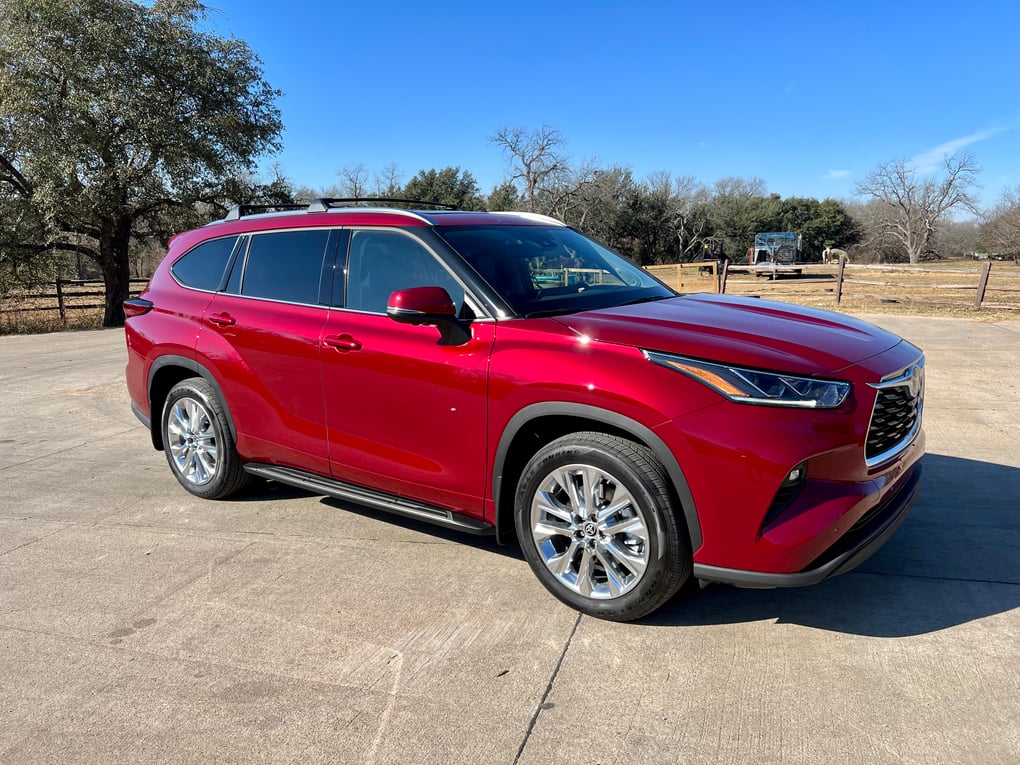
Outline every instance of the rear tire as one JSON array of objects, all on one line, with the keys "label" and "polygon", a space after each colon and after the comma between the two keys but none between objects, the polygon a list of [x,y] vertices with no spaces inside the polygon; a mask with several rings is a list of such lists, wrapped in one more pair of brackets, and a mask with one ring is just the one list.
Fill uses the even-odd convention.
[{"label": "rear tire", "polygon": [[171,389],[165,401],[161,418],[162,438],[167,459],[173,473],[182,486],[193,495],[208,499],[222,499],[240,490],[250,479],[237,452],[223,405],[212,385],[204,379],[196,377],[184,380]]},{"label": "rear tire", "polygon": [[535,575],[557,599],[586,614],[618,622],[641,618],[660,607],[680,589],[692,572],[692,557],[686,529],[680,522],[680,509],[662,465],[648,448],[620,437],[594,432],[568,434],[547,444],[532,457],[520,477],[515,502],[515,519],[520,545]]}]

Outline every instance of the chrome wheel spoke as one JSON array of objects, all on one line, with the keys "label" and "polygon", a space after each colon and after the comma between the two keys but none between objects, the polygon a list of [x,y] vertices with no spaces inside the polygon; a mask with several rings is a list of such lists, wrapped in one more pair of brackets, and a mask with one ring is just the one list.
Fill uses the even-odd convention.
[{"label": "chrome wheel spoke", "polygon": [[533,534],[537,542],[542,543],[553,537],[557,537],[562,536],[571,537],[573,533],[572,526],[566,523],[560,523],[550,520],[545,520],[536,524],[533,528]]},{"label": "chrome wheel spoke", "polygon": [[635,575],[640,576],[644,571],[647,566],[647,554],[636,554],[628,548],[617,545],[616,542],[611,540],[602,547],[611,557],[616,564],[621,565]]},{"label": "chrome wheel spoke", "polygon": [[625,492],[618,492],[623,494],[623,498],[611,505],[599,511],[597,517],[600,527],[604,527],[606,521],[622,512],[631,506],[633,501],[629,494]]},{"label": "chrome wheel spoke", "polygon": [[600,503],[600,498],[598,493],[601,485],[602,473],[592,468],[586,467],[580,471],[581,485],[581,490],[584,504],[583,512],[579,513],[583,516],[589,515],[591,510],[596,509]]},{"label": "chrome wheel spoke", "polygon": [[569,574],[573,567],[573,563],[576,557],[579,546],[577,540],[571,540],[571,542],[566,550],[562,554],[549,558],[546,562],[552,572],[561,578]]},{"label": "chrome wheel spoke", "polygon": [[568,524],[572,523],[572,519],[573,515],[569,508],[562,508],[551,492],[547,491],[541,491],[538,495],[539,508],[541,512],[551,515],[560,520]]},{"label": "chrome wheel spoke", "polygon": [[565,469],[556,472],[552,477],[557,484],[565,491],[569,499],[570,507],[574,514],[579,516],[584,514],[584,504],[583,493],[579,493],[578,487],[573,472]]},{"label": "chrome wheel spoke", "polygon": [[585,548],[582,553],[577,575],[577,589],[580,594],[588,597],[592,596],[595,586],[592,575],[593,556],[590,549]]},{"label": "chrome wheel spoke", "polygon": [[606,554],[607,551],[604,546],[599,546],[596,550],[595,554],[597,559],[602,565],[607,580],[606,584],[610,592],[611,597],[616,597],[623,593],[624,585],[624,581],[618,576],[611,559]]},{"label": "chrome wheel spoke", "polygon": [[196,451],[196,466],[200,466],[200,480],[204,482],[208,480],[215,474],[216,468],[216,463],[214,456],[202,450]]},{"label": "chrome wheel spoke", "polygon": [[638,516],[626,518],[614,524],[605,524],[599,528],[608,536],[615,536],[621,534],[628,534],[639,537],[643,540],[647,538],[647,531],[643,519]]}]

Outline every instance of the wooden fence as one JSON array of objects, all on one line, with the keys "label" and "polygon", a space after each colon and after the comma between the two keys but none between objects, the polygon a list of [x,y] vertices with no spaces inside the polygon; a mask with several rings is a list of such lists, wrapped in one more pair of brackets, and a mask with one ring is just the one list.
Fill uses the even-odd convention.
[{"label": "wooden fence", "polygon": [[[1020,311],[1020,267],[1012,263],[987,261],[969,268],[964,263],[938,268],[891,265],[850,264],[841,261],[837,264],[803,264],[778,270],[769,267],[729,266],[713,262],[672,264],[646,267],[648,271],[680,292],[714,292],[785,300],[823,307],[850,303],[853,309],[869,303],[895,303],[962,308]],[[43,314],[56,311],[60,325],[66,327],[72,314],[103,309],[104,283],[96,281],[58,280],[33,290],[0,295],[0,313],[8,317],[17,314]],[[131,279],[131,295],[137,295],[147,279]]]},{"label": "wooden fence", "polygon": [[[62,279],[40,285],[34,289],[40,290],[53,287],[46,291],[18,291],[4,296],[0,303],[0,314],[12,314],[57,312],[61,325],[67,326],[70,312],[105,309],[105,290],[103,281],[67,280]],[[137,295],[148,279],[130,279],[130,295]]]},{"label": "wooden fence", "polygon": [[904,265],[851,264],[841,260],[838,264],[801,264],[774,269],[770,266],[720,266],[717,279],[692,279],[686,275],[705,268],[708,264],[683,264],[647,267],[648,271],[681,292],[716,292],[802,302],[813,305],[841,305],[850,300],[855,308],[860,302],[916,304],[944,307],[1020,311],[1020,267],[1012,263],[986,261],[968,268],[962,263],[939,268]]},{"label": "wooden fence", "polygon": [[680,263],[644,267],[647,271],[679,292],[720,292],[724,289],[721,280],[721,273],[718,262],[713,261],[708,262]]}]

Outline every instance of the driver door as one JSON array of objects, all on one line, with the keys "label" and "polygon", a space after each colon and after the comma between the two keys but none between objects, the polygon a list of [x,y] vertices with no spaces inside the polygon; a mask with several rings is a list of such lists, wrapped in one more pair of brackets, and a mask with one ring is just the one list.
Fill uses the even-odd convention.
[{"label": "driver door", "polygon": [[460,345],[444,345],[435,326],[413,326],[394,322],[385,315],[387,298],[393,291],[418,286],[443,286],[460,309],[465,301],[465,288],[423,243],[405,231],[394,229],[359,229],[351,231],[344,306],[330,311],[323,335],[322,361],[330,466],[334,478],[436,505],[481,518],[486,484],[486,400],[488,360],[494,337],[496,323],[486,320],[472,322],[470,339]]}]

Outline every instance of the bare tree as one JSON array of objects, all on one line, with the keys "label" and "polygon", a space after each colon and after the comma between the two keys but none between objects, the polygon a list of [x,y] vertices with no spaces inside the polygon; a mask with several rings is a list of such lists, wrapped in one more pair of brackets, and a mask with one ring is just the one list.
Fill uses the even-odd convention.
[{"label": "bare tree", "polygon": [[345,165],[337,172],[341,180],[341,188],[344,195],[354,198],[360,198],[367,195],[368,172],[362,163],[357,163],[352,165]]},{"label": "bare tree", "polygon": [[915,166],[908,160],[899,160],[882,164],[857,185],[855,190],[858,195],[875,199],[877,216],[873,224],[879,229],[871,232],[872,236],[882,235],[891,237],[906,253],[911,263],[918,263],[923,255],[931,250],[940,220],[950,212],[959,209],[975,212],[975,201],[971,193],[976,184],[977,164],[972,155],[965,154],[959,157],[949,156],[944,159],[944,173],[940,176],[920,176]]},{"label": "bare tree", "polygon": [[986,222],[981,229],[981,237],[986,246],[998,253],[1005,256],[1010,256],[1020,261],[1020,185],[1013,189],[1008,189],[1003,192],[998,203],[986,216]]},{"label": "bare tree", "polygon": [[535,211],[536,197],[548,179],[565,170],[568,164],[565,158],[560,152],[566,142],[559,131],[544,124],[541,128],[528,132],[521,128],[501,128],[489,140],[501,147],[509,161],[510,180],[523,186],[524,200],[528,211]]},{"label": "bare tree", "polygon": [[681,261],[687,261],[715,257],[715,250],[712,246],[712,241],[716,238],[709,236],[709,218],[707,213],[708,191],[695,177],[687,175],[676,178],[673,182],[671,204],[673,209],[675,234],[680,243]]},{"label": "bare tree", "polygon": [[389,163],[379,172],[375,174],[374,181],[376,188],[375,193],[381,197],[394,197],[399,196],[403,185],[401,181],[402,173],[396,163]]},{"label": "bare tree", "polygon": [[576,169],[565,164],[556,172],[547,176],[542,186],[538,191],[534,206],[535,211],[546,213],[565,221],[569,218],[578,218],[579,224],[583,226],[587,211],[590,207],[590,191],[595,183],[600,171],[594,159],[584,160]]}]

